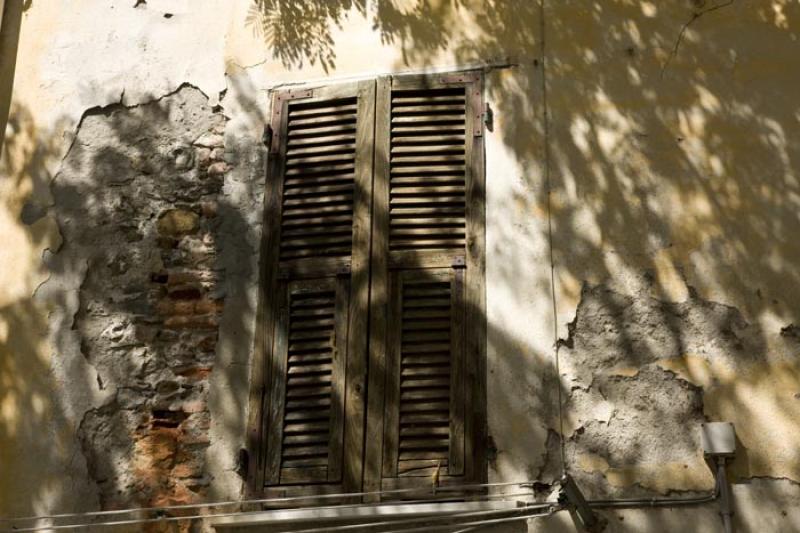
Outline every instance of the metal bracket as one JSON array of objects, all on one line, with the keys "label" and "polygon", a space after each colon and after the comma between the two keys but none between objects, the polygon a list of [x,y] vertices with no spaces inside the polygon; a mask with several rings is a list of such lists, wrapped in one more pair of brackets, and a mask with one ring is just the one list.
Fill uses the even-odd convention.
[{"label": "metal bracket", "polygon": [[293,100],[298,99],[309,98],[313,96],[313,89],[294,89],[279,93],[277,98],[280,100]]},{"label": "metal bracket", "polygon": [[725,533],[732,533],[733,529],[732,518],[734,514],[729,482],[726,473],[726,457],[720,456],[716,456],[717,466],[716,480],[719,493],[720,503],[720,515],[722,520]]},{"label": "metal bracket", "polygon": [[465,257],[463,256],[454,256],[451,264],[452,268],[461,269],[462,269],[466,268],[466,264]]},{"label": "metal bracket", "polygon": [[439,77],[439,82],[445,84],[470,83],[478,81],[480,78],[480,74],[475,72],[465,72],[458,74],[444,75]]},{"label": "metal bracket", "polygon": [[601,523],[597,516],[591,509],[579,488],[573,479],[566,473],[560,480],[561,489],[559,493],[558,500],[561,504],[569,507],[573,512],[572,514],[577,523],[576,525],[586,531],[590,532],[594,532],[598,530]]}]

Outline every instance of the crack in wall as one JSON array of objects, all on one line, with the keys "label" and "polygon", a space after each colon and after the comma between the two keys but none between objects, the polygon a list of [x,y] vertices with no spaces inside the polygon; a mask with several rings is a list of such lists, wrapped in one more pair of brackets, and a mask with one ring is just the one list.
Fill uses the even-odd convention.
[{"label": "crack in wall", "polygon": [[[703,16],[714,11],[727,7],[733,4],[735,0],[730,0],[693,13],[691,18],[682,26],[677,37],[673,47],[663,65],[660,72],[660,77],[663,79],[666,69],[672,61],[677,55],[685,34],[691,25]],[[694,0],[695,3],[701,6],[705,3],[705,0]]]}]

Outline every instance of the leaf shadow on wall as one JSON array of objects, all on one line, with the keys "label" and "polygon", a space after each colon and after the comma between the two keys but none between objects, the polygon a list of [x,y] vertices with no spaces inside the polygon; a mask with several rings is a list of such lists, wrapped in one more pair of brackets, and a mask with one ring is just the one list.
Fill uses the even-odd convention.
[{"label": "leaf shadow on wall", "polygon": [[[313,19],[315,26],[296,42],[266,41],[269,51],[290,70],[302,68],[303,45],[310,39],[325,50],[326,71],[335,74],[338,47],[326,37],[348,17],[363,17],[386,42],[403,52],[397,70],[440,66],[487,61],[509,62],[515,67],[487,73],[487,92],[498,125],[495,136],[513,161],[501,169],[516,174],[505,191],[489,188],[489,295],[489,373],[511,393],[490,390],[490,408],[527,424],[490,420],[490,429],[516,436],[495,443],[500,468],[554,480],[558,467],[551,351],[535,347],[550,344],[513,333],[503,323],[529,311],[532,316],[550,299],[547,214],[552,216],[553,259],[561,309],[576,309],[571,333],[560,340],[567,374],[561,381],[567,409],[567,461],[595,495],[634,495],[696,490],[711,484],[699,450],[698,423],[707,420],[734,420],[743,446],[731,472],[741,483],[796,472],[800,459],[796,446],[781,446],[762,414],[776,411],[779,425],[789,432],[799,409],[793,395],[797,385],[799,347],[792,325],[800,321],[793,304],[800,296],[800,246],[794,236],[800,229],[798,168],[800,152],[797,111],[784,92],[799,82],[795,70],[789,68],[800,22],[799,6],[777,0],[752,9],[734,2],[685,2],[666,7],[649,2],[549,2],[543,9],[535,2],[384,2],[365,5],[343,2],[329,20]],[[280,2],[253,3],[250,20],[266,25],[292,22]],[[533,360],[549,371],[538,375],[518,373]],[[505,297],[491,287],[518,293],[505,307],[491,307]],[[668,419],[654,441],[640,434]],[[541,459],[528,460],[531,441],[542,451]],[[468,37],[459,28],[479,28]],[[552,185],[548,191],[545,160]],[[530,394],[523,402],[516,391]]]}]

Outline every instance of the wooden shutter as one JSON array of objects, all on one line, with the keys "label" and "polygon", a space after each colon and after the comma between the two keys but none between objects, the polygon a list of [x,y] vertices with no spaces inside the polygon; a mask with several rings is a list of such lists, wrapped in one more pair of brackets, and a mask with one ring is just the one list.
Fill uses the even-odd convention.
[{"label": "wooden shutter", "polygon": [[379,79],[377,97],[370,342],[368,415],[365,491],[421,486],[429,489],[435,471],[441,483],[450,484],[482,479],[482,447],[479,443],[483,428],[483,352],[485,344],[483,306],[483,178],[481,104],[481,79],[478,75],[466,74],[451,77]]},{"label": "wooden shutter", "polygon": [[261,358],[252,379],[262,384],[251,403],[251,456],[257,459],[251,470],[252,489],[262,495],[269,486],[321,491],[359,490],[361,478],[367,333],[364,319],[368,311],[369,223],[372,182],[372,145],[374,122],[374,81],[318,89],[277,92],[274,101],[265,208],[262,280],[264,291],[259,312]]}]

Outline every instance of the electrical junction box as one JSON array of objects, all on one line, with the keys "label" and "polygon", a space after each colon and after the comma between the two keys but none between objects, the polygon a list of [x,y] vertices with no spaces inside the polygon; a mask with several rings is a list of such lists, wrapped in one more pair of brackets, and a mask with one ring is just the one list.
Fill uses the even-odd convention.
[{"label": "electrical junction box", "polygon": [[735,455],[736,444],[735,443],[735,432],[733,424],[729,422],[711,422],[701,424],[701,432],[703,449],[706,456],[714,456],[731,457]]}]

